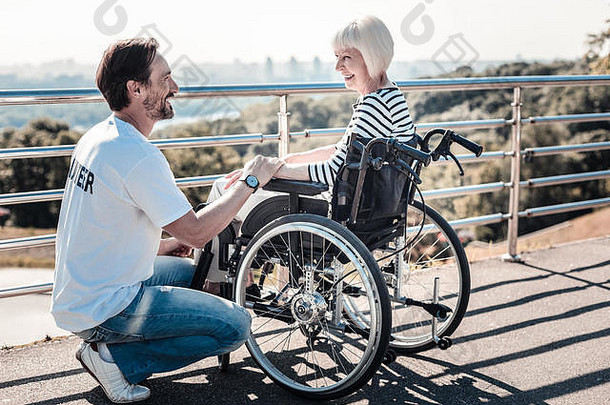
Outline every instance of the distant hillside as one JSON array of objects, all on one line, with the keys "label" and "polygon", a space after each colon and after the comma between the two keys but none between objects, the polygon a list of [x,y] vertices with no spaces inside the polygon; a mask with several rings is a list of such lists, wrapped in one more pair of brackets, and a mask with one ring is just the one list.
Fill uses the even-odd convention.
[{"label": "distant hillside", "polygon": [[[334,63],[320,61],[319,57],[311,61],[292,60],[284,62],[279,62],[269,59],[264,63],[243,63],[238,60],[230,64],[218,64],[210,63],[194,64],[188,57],[176,61],[177,66],[173,66],[174,74],[179,85],[239,84],[266,83],[325,82],[335,82],[340,80],[340,76],[334,70]],[[95,66],[78,64],[71,60],[65,60],[36,65],[0,66],[0,89],[95,88]],[[70,127],[82,130],[87,129],[108,115],[108,108],[101,104],[44,105],[30,106],[13,106],[0,108],[0,128],[11,126],[21,128],[34,118],[46,116],[65,121]],[[453,65],[447,62],[434,62],[430,60],[418,60],[408,62],[396,61],[391,65],[389,73],[394,80],[403,80],[421,77],[431,77],[453,69]],[[177,105],[175,122],[185,122],[197,115],[196,102]],[[232,98],[229,113],[237,114],[241,109],[261,101],[256,98]],[[476,61],[472,67],[473,72],[481,72],[488,68],[506,63],[505,61]],[[208,118],[227,113],[225,109],[221,111],[209,111],[204,115]]]}]

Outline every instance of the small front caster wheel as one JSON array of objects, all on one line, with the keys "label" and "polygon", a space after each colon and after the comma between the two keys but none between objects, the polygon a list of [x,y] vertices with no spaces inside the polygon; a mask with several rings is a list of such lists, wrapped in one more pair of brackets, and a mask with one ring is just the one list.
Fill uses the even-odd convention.
[{"label": "small front caster wheel", "polygon": [[226,372],[228,369],[230,362],[230,353],[225,353],[227,354],[219,355],[218,358],[219,366],[219,370],[222,372]]},{"label": "small front caster wheel", "polygon": [[383,363],[386,365],[388,365],[394,362],[397,358],[396,352],[394,350],[388,349],[385,354],[383,359]]},{"label": "small front caster wheel", "polygon": [[452,345],[452,341],[451,338],[447,337],[441,337],[437,344],[440,350],[447,350]]}]

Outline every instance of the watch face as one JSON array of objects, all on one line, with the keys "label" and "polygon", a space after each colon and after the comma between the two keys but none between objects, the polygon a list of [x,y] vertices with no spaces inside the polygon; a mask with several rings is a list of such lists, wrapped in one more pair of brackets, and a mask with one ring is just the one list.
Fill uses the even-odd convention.
[{"label": "watch face", "polygon": [[247,185],[252,188],[256,188],[259,186],[259,182],[257,178],[256,177],[252,175],[248,175],[245,180]]}]

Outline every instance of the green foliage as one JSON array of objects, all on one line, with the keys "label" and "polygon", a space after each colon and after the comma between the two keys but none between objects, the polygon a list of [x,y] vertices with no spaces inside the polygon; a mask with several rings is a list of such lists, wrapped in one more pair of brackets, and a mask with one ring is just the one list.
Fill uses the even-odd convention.
[{"label": "green foliage", "polygon": [[598,34],[589,34],[588,42],[590,48],[588,52],[585,56],[586,61],[593,72],[601,74],[606,74],[610,73],[610,54],[608,51],[608,46],[610,43],[610,19],[605,22],[609,24],[607,28]]},{"label": "green foliage", "polygon": [[[164,153],[176,178],[204,175],[227,173],[235,169],[242,167],[245,162],[242,156],[247,152],[247,147],[214,147],[181,149],[165,150]],[[210,122],[205,121],[189,124],[174,126],[155,132],[154,137],[159,138],[174,138],[201,137],[215,135],[247,133],[245,127],[237,120],[221,119]],[[198,187],[183,190],[188,199],[194,206],[206,200],[209,189]]]},{"label": "green foliage", "polygon": [[[0,189],[2,193],[6,193],[63,188],[69,166],[69,157],[48,158],[17,159],[0,162],[2,174],[0,178]],[[48,118],[40,118],[32,121],[22,129],[17,130],[9,128],[1,130],[1,148],[14,148],[69,144],[74,144],[80,136],[77,132],[70,130],[66,123]],[[55,227],[58,219],[60,203],[55,202],[28,204],[19,204],[11,207],[11,219],[15,225],[23,227],[35,227],[48,228]]]}]

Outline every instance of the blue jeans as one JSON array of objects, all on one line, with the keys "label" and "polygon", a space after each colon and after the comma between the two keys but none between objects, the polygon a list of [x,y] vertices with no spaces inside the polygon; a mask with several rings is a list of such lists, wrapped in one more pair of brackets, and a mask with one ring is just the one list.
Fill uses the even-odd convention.
[{"label": "blue jeans", "polygon": [[153,373],[170,371],[180,368],[209,356],[224,354],[235,350],[249,338],[251,318],[245,309],[227,300],[199,291],[183,288],[189,286],[194,274],[194,267],[191,260],[172,256],[160,256],[156,258],[153,276],[144,282],[135,298],[125,310],[94,328],[76,334],[89,343],[106,343],[117,365],[129,382],[135,384],[147,378]]}]

